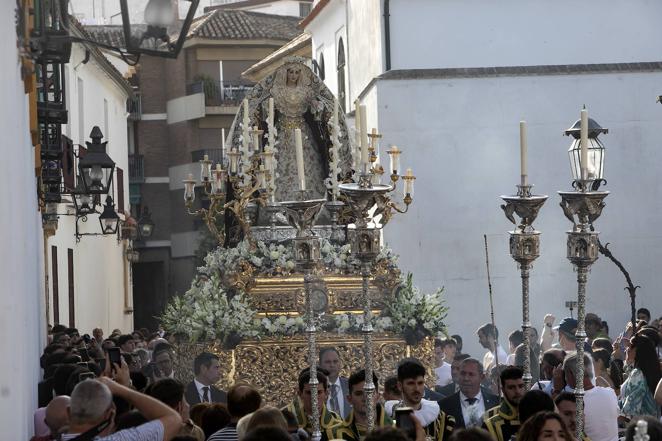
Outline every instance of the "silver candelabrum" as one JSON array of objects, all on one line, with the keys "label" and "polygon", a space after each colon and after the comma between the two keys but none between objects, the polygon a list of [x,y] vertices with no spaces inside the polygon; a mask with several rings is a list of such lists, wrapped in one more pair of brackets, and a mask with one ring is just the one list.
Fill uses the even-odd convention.
[{"label": "silver candelabrum", "polygon": [[320,441],[322,436],[320,428],[320,417],[318,403],[317,353],[316,340],[317,329],[316,325],[317,315],[322,312],[315,310],[311,297],[312,285],[315,281],[314,271],[320,259],[320,240],[312,230],[326,200],[324,199],[292,201],[279,202],[291,226],[296,229],[296,235],[293,242],[295,261],[298,270],[303,273],[304,279],[306,330],[309,348],[310,378],[309,382],[311,389],[311,411],[312,429],[311,440]]},{"label": "silver candelabrum", "polygon": [[559,191],[562,200],[560,204],[566,217],[573,223],[572,229],[567,232],[567,258],[576,267],[578,288],[577,311],[576,347],[577,355],[577,369],[575,374],[576,382],[575,392],[576,398],[576,438],[581,439],[584,429],[584,388],[583,384],[584,374],[584,345],[586,337],[585,326],[586,285],[590,266],[597,260],[599,251],[598,232],[594,230],[593,223],[601,214],[605,205],[604,200],[609,193],[608,191],[591,191],[594,187],[593,180],[577,179],[573,185],[577,191],[565,192]]},{"label": "silver candelabrum", "polygon": [[364,391],[366,403],[366,413],[369,432],[373,430],[375,425],[375,412],[374,397],[376,393],[376,386],[373,381],[373,375],[372,312],[369,285],[372,266],[380,251],[380,231],[370,211],[375,205],[379,206],[387,193],[393,190],[393,186],[380,184],[372,184],[368,176],[362,175],[357,183],[346,183],[339,186],[339,191],[346,196],[348,204],[355,218],[355,228],[348,232],[349,240],[352,254],[361,262],[363,309],[363,322],[362,331],[364,339],[365,374]]},{"label": "silver candelabrum", "polygon": [[[531,325],[529,314],[530,295],[529,290],[529,274],[533,261],[540,256],[540,232],[535,230],[532,224],[548,197],[544,195],[531,195],[532,185],[518,185],[517,195],[511,196],[500,196],[507,203],[501,206],[507,218],[516,226],[514,230],[509,232],[510,236],[510,255],[518,264],[521,272],[522,294],[522,329],[524,337],[524,368],[523,378],[527,391],[530,387],[532,382],[530,353],[531,349],[530,335]],[[520,218],[519,222],[515,220],[514,214]]]}]

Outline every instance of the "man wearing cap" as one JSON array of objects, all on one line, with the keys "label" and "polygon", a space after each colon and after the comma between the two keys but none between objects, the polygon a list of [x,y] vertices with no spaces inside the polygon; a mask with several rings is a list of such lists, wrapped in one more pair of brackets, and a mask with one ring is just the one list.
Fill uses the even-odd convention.
[{"label": "man wearing cap", "polygon": [[597,314],[593,313],[587,313],[585,317],[585,327],[587,336],[589,343],[590,343],[597,338],[605,338],[609,339],[609,337],[602,329],[602,320]]},{"label": "man wearing cap", "polygon": [[558,336],[559,344],[562,349],[567,352],[574,351],[576,350],[576,339],[575,335],[577,327],[577,320],[573,318],[567,317],[562,319],[558,326],[553,329],[558,331]]}]

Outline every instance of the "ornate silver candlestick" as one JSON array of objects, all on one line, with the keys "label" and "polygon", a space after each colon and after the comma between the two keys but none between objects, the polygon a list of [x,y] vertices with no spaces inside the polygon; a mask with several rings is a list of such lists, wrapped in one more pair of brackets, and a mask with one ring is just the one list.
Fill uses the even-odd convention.
[{"label": "ornate silver candlestick", "polygon": [[[603,200],[610,192],[602,191],[575,191],[573,192],[558,192],[562,199],[561,206],[566,217],[573,222],[573,229],[567,232],[567,257],[576,268],[578,288],[576,342],[577,360],[576,385],[575,390],[577,409],[577,440],[583,435],[584,393],[583,381],[584,375],[584,345],[586,337],[585,322],[586,285],[590,266],[597,260],[599,251],[598,238],[598,232],[593,230],[592,222],[599,217],[605,204]],[[584,186],[583,188],[590,188],[590,186]]]},{"label": "ornate silver candlestick", "polygon": [[[530,331],[531,325],[529,315],[529,273],[533,262],[540,254],[540,232],[535,230],[532,225],[540,209],[548,198],[547,196],[531,196],[531,185],[518,185],[517,196],[500,196],[507,203],[501,206],[506,216],[516,227],[510,234],[510,253],[512,257],[520,266],[522,285],[522,329],[524,336],[524,345],[525,349],[523,378],[527,391],[532,383],[530,350]],[[512,214],[517,215],[520,219],[519,224]]]},{"label": "ornate silver candlestick", "polygon": [[340,212],[345,205],[342,201],[334,200],[325,202],[325,207],[329,213],[332,224],[332,233],[330,239],[333,242],[340,243],[344,241],[345,239],[342,234],[341,227],[338,223],[339,215]]},{"label": "ornate silver candlestick", "polygon": [[349,231],[352,254],[361,261],[362,292],[364,307],[363,311],[364,321],[362,328],[364,339],[365,374],[364,390],[369,433],[374,429],[375,419],[374,395],[376,387],[373,381],[372,345],[372,311],[369,290],[369,282],[372,265],[380,250],[380,231],[376,226],[374,220],[369,212],[372,207],[378,204],[385,194],[394,188],[390,186],[379,184],[371,184],[369,179],[362,175],[358,183],[340,184],[339,189],[348,198],[348,203],[354,214],[356,228]]},{"label": "ornate silver candlestick", "polygon": [[567,232],[567,257],[576,268],[578,288],[576,344],[577,356],[577,369],[575,373],[576,385],[575,389],[576,401],[576,438],[581,440],[584,430],[584,345],[586,337],[585,324],[586,284],[590,267],[598,258],[599,249],[598,232],[594,230],[593,223],[600,216],[605,205],[604,199],[610,192],[597,190],[604,181],[603,176],[605,148],[598,139],[598,135],[608,131],[593,120],[588,118],[586,108],[581,111],[581,118],[564,134],[573,136],[574,140],[568,151],[573,173],[575,192],[558,192],[562,199],[561,204],[564,214],[573,224],[572,230]]},{"label": "ornate silver candlestick", "polygon": [[315,310],[311,297],[312,285],[315,280],[313,272],[320,259],[320,239],[314,233],[312,229],[326,200],[322,199],[302,201],[286,201],[280,203],[290,225],[297,230],[296,236],[293,240],[296,267],[304,274],[304,286],[306,310],[306,332],[308,337],[309,351],[311,398],[311,411],[312,429],[311,440],[316,441],[321,440],[320,419],[318,404],[317,354],[316,341],[316,315],[321,312]]}]

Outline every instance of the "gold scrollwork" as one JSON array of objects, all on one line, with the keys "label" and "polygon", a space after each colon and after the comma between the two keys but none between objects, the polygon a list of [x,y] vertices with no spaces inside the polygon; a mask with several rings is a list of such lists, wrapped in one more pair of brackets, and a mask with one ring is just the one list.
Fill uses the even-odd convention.
[{"label": "gold scrollwork", "polygon": [[[308,343],[304,335],[284,339],[272,338],[244,341],[233,350],[227,350],[216,344],[179,344],[175,346],[176,351],[175,366],[177,377],[183,381],[190,381],[192,377],[192,361],[196,355],[206,349],[218,355],[221,360],[222,377],[217,386],[227,390],[234,382],[243,381],[252,384],[260,391],[266,403],[274,405],[284,405],[292,399],[297,389],[297,378],[300,371],[307,367],[308,351]],[[375,370],[382,384],[387,377],[395,375],[397,363],[404,358],[410,356],[416,357],[428,368],[429,374],[427,378],[429,387],[434,385],[433,366],[433,341],[429,337],[416,346],[408,346],[403,339],[391,334],[375,333],[373,339],[373,357]],[[334,346],[339,352],[344,364],[341,374],[345,376],[364,367],[363,339],[359,336],[355,336],[332,333],[321,333],[318,337],[318,348]]]}]

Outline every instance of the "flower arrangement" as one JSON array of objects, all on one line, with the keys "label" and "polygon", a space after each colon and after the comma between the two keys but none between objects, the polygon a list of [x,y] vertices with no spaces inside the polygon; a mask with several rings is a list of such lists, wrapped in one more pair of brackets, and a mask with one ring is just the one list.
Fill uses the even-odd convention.
[{"label": "flower arrangement", "polygon": [[[251,306],[243,287],[226,288],[230,279],[247,264],[255,273],[265,275],[291,274],[295,268],[292,251],[284,245],[257,241],[253,248],[247,241],[243,241],[234,248],[218,248],[208,254],[196,280],[184,295],[173,298],[160,318],[162,325],[172,333],[184,336],[192,342],[218,340],[228,347],[234,347],[242,338],[284,337],[302,333],[306,329],[303,317],[296,315],[269,315],[261,318]],[[378,332],[391,332],[402,335],[412,344],[428,336],[434,336],[446,333],[443,321],[447,313],[443,297],[443,288],[426,295],[413,285],[413,278],[410,273],[405,279],[395,278],[396,290],[381,313],[372,318],[373,328]],[[352,274],[359,263],[351,255],[349,245],[338,245],[323,239],[321,249],[321,261],[328,273]],[[365,318],[359,313],[344,313],[324,316],[319,323],[319,328],[324,331],[346,334],[360,333]],[[384,248],[376,260],[383,268],[397,270],[397,256],[389,249]]]},{"label": "flower arrangement", "polygon": [[446,328],[443,321],[447,315],[448,308],[444,305],[443,294],[443,287],[432,293],[425,294],[413,285],[413,276],[409,272],[404,283],[397,288],[395,296],[392,302],[387,302],[382,314],[386,317],[390,317],[393,323],[392,331],[403,335],[409,342],[418,341],[427,336],[446,335]]}]

